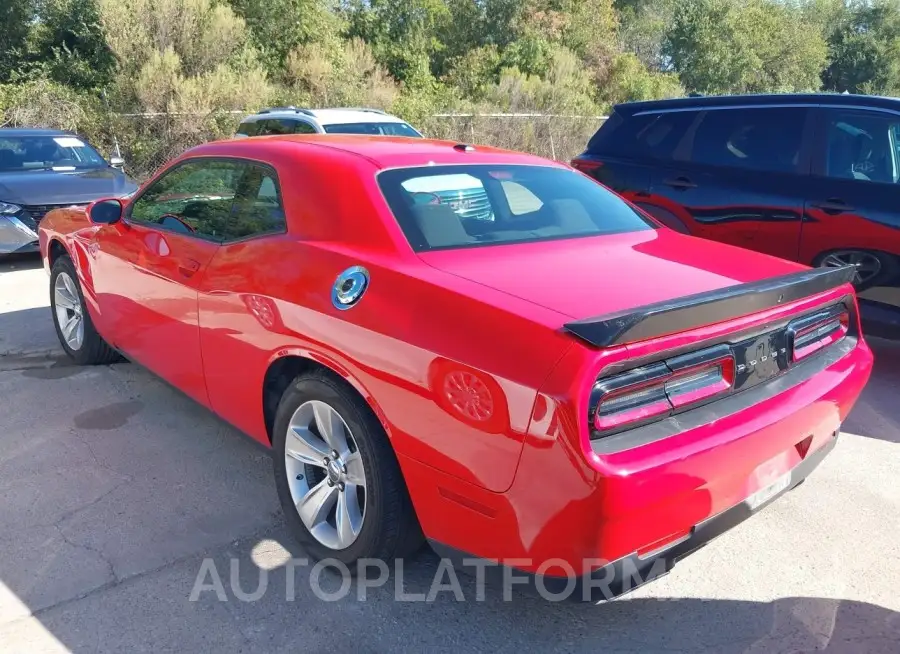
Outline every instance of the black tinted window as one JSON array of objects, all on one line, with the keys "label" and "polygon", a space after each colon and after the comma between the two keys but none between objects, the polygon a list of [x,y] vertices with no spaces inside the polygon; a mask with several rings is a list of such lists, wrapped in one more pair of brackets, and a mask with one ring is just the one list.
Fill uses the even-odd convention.
[{"label": "black tinted window", "polygon": [[897,183],[900,177],[900,118],[871,112],[832,110],[827,112],[825,172],[828,177],[887,183]]},{"label": "black tinted window", "polygon": [[294,133],[301,134],[309,134],[316,133],[315,128],[311,124],[304,121],[295,121],[294,128]]},{"label": "black tinted window", "polygon": [[388,170],[379,174],[378,181],[392,211],[414,249],[421,250],[511,243],[617,233],[652,229],[652,225],[615,194],[575,171],[553,167],[468,165],[464,166],[435,166]]},{"label": "black tinted window", "polygon": [[698,113],[690,110],[652,114],[625,116],[615,113],[608,119],[591,140],[588,147],[589,152],[599,154],[606,153],[627,156],[641,156],[661,160],[674,159],[676,149]]},{"label": "black tinted window", "polygon": [[248,121],[240,124],[237,130],[237,133],[247,136],[254,136],[258,134],[259,130],[259,122],[253,121]]},{"label": "black tinted window", "polygon": [[202,160],[181,165],[163,175],[146,190],[130,207],[130,220],[158,225],[166,229],[219,242],[228,241],[257,235],[285,231],[285,218],[276,176],[273,170],[260,164],[229,160]]},{"label": "black tinted window", "polygon": [[296,119],[284,118],[272,118],[257,122],[260,126],[257,135],[281,135],[297,133],[304,133],[303,129],[303,125],[309,127],[311,132],[315,131],[307,122]]},{"label": "black tinted window", "polygon": [[794,172],[798,170],[801,144],[807,109],[803,108],[771,108],[751,109],[741,108],[736,109],[712,110],[705,112],[696,130],[693,142],[691,160],[702,164],[779,172]]},{"label": "black tinted window", "polygon": [[325,133],[338,134],[361,134],[374,135],[401,136],[417,138],[422,136],[409,125],[404,123],[375,122],[377,123],[345,123],[328,125],[324,127]]}]

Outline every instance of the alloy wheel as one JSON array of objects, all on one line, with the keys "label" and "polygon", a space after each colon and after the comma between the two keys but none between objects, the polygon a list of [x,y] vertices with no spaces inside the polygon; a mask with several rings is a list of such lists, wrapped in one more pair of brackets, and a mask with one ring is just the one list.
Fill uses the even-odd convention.
[{"label": "alloy wheel", "polygon": [[853,283],[857,285],[862,285],[867,283],[873,279],[881,272],[882,266],[881,262],[875,255],[862,251],[856,250],[834,251],[824,257],[820,265],[823,267],[840,267],[848,265],[852,265],[856,267]]},{"label": "alloy wheel", "polygon": [[54,302],[56,321],[62,335],[71,350],[76,351],[81,349],[84,339],[84,322],[83,311],[76,285],[68,273],[60,272],[56,278],[54,286]]},{"label": "alloy wheel", "polygon": [[361,455],[352,433],[347,424],[336,410],[325,402],[314,400],[301,404],[291,417],[285,444],[285,467],[292,500],[302,522],[316,540],[330,549],[341,550],[350,546],[358,537],[365,517],[366,501],[366,477]]}]

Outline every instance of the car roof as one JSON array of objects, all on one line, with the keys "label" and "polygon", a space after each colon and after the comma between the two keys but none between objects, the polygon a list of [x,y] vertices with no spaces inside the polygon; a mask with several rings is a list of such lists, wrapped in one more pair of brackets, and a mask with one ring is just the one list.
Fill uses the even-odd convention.
[{"label": "car roof", "polygon": [[406,123],[402,119],[376,110],[349,108],[297,109],[287,108],[278,108],[255,114],[244,119],[255,121],[267,118],[301,118],[306,115],[313,118],[322,125],[362,123]]},{"label": "car roof", "polygon": [[317,109],[311,110],[315,118],[323,125],[334,124],[345,124],[362,122],[379,123],[402,123],[406,122],[395,116],[375,111],[352,109],[331,108],[329,109]]},{"label": "car roof", "polygon": [[629,102],[618,104],[615,108],[616,112],[630,115],[646,111],[689,109],[695,108],[699,109],[712,107],[803,104],[808,105],[824,104],[841,106],[864,105],[889,109],[900,110],[900,98],[853,94],[821,93],[796,93],[794,94],[755,94],[708,96],[698,96],[660,100]]},{"label": "car roof", "polygon": [[196,147],[184,153],[183,157],[220,155],[225,156],[243,156],[263,158],[266,149],[271,148],[280,152],[290,148],[300,152],[304,148],[314,148],[323,154],[330,151],[336,155],[363,159],[380,168],[470,164],[508,164],[558,166],[562,164],[538,156],[481,145],[467,146],[459,142],[407,137],[352,135],[334,134],[330,135],[318,134],[298,135],[292,134],[263,136],[250,139],[237,139],[218,141]]},{"label": "car roof", "polygon": [[0,128],[0,137],[8,136],[11,137],[38,136],[50,136],[71,135],[71,133],[66,131],[50,129],[30,128]]}]

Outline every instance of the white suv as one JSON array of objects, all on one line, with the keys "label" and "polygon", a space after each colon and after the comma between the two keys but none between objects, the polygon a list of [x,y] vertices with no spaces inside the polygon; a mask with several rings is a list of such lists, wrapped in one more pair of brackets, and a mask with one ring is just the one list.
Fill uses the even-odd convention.
[{"label": "white suv", "polygon": [[401,119],[376,109],[352,108],[305,109],[290,106],[266,109],[243,119],[237,129],[236,138],[254,136],[281,134],[358,134],[399,136],[422,138],[422,134]]}]

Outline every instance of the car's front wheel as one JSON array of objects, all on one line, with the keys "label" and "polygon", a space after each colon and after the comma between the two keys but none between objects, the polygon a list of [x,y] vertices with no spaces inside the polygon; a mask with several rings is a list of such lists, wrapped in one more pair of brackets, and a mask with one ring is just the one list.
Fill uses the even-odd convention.
[{"label": "car's front wheel", "polygon": [[276,415],[273,437],[275,482],[287,524],[310,555],[319,560],[329,558],[341,561],[353,572],[357,560],[366,558],[386,560],[411,554],[422,544],[422,537],[397,460],[381,424],[366,403],[342,381],[324,371],[299,376],[284,393]]},{"label": "car's front wheel", "polygon": [[117,352],[110,347],[97,332],[86,308],[82,292],[73,263],[68,256],[61,256],[55,261],[51,270],[50,285],[50,303],[54,324],[59,341],[65,352],[77,363],[84,365],[105,364],[114,362],[120,358]]}]

